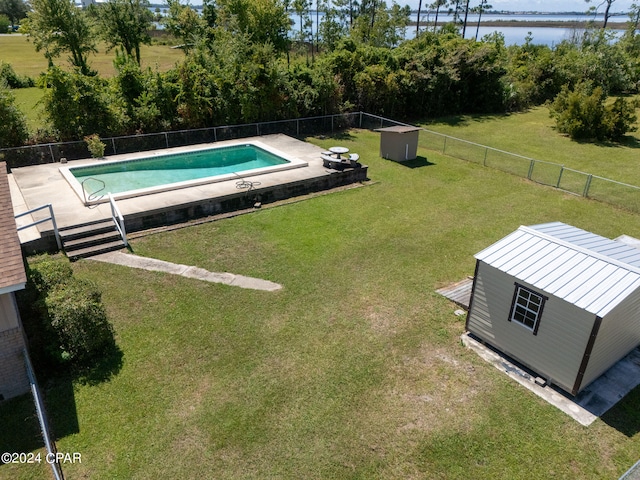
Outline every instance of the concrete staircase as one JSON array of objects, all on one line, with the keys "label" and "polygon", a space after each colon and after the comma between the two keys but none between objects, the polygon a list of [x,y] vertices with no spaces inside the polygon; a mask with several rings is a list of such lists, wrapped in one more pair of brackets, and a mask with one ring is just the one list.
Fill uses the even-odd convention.
[{"label": "concrete staircase", "polygon": [[71,261],[96,255],[107,252],[121,249],[125,247],[124,241],[117,230],[112,219],[106,219],[67,227],[63,227],[59,229],[63,246],[63,250]]}]

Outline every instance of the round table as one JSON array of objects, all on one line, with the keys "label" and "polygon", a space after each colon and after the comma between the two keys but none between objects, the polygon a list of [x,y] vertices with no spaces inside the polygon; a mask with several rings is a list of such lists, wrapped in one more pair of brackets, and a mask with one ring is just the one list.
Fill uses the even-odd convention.
[{"label": "round table", "polygon": [[329,148],[329,151],[337,155],[337,158],[340,159],[342,154],[345,154],[349,152],[349,149],[345,147],[336,146],[334,147]]}]

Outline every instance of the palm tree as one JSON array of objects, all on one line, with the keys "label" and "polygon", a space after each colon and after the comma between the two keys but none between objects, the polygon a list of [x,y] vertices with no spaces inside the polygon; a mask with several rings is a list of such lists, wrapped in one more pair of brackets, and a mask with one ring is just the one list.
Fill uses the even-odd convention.
[{"label": "palm tree", "polygon": [[431,3],[430,8],[436,8],[436,11],[434,23],[434,32],[436,32],[437,26],[438,16],[440,8],[446,6],[448,2],[448,0],[436,0],[432,5]]},{"label": "palm tree", "polygon": [[486,10],[493,8],[492,5],[487,4],[487,0],[481,0],[480,5],[476,8],[478,13],[479,13],[476,31],[475,38],[476,42],[477,41],[482,13]]}]

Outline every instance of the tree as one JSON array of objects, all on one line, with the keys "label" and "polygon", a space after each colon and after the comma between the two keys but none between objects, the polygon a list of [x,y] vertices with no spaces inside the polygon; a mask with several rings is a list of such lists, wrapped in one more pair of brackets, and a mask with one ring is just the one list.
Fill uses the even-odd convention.
[{"label": "tree", "polygon": [[0,147],[4,148],[8,147],[19,146],[27,139],[28,133],[25,116],[16,105],[14,96],[4,81],[0,81],[0,118],[2,118],[2,122],[0,122]]},{"label": "tree", "polygon": [[433,8],[437,9],[436,10],[434,21],[434,27],[433,31],[436,32],[439,13],[441,7],[445,7],[448,3],[448,0],[437,0],[428,7]]},{"label": "tree", "polygon": [[72,72],[66,72],[58,67],[52,67],[40,79],[41,85],[46,87],[43,99],[44,107],[47,116],[52,125],[56,129],[63,140],[77,139],[96,133],[103,137],[119,133],[123,119],[121,110],[120,100],[110,96],[106,82],[97,76],[88,76]]},{"label": "tree", "polygon": [[115,47],[121,47],[128,57],[132,57],[140,65],[141,61],[140,54],[140,44],[151,44],[151,39],[148,32],[152,25],[153,17],[148,0],[111,0],[101,4],[93,4],[89,10],[95,19],[102,37],[106,42],[109,50]]},{"label": "tree", "polygon": [[[310,15],[311,0],[293,0],[293,7],[299,18],[299,40],[301,47],[305,49],[308,64],[309,49],[306,43],[308,38],[312,37],[312,21]],[[313,45],[310,46],[313,50]]]},{"label": "tree", "polygon": [[480,4],[476,7],[474,8],[474,12],[478,12],[478,18],[476,31],[475,38],[476,42],[478,39],[478,37],[481,19],[483,13],[493,7],[487,3],[489,1],[487,0],[481,0]]},{"label": "tree", "polygon": [[0,14],[5,14],[9,19],[13,28],[21,19],[26,17],[29,10],[27,3],[23,0],[0,0]]},{"label": "tree", "polygon": [[616,99],[613,103],[607,104],[605,92],[599,86],[594,88],[589,83],[579,83],[572,91],[566,85],[555,99],[550,109],[550,115],[556,120],[556,127],[559,132],[568,134],[573,140],[609,140],[620,141],[627,132],[636,130],[635,123],[637,119],[635,112],[636,105],[621,98]]},{"label": "tree", "polygon": [[205,20],[188,4],[181,4],[179,0],[167,0],[169,8],[167,16],[163,19],[163,23],[169,33],[183,42],[181,46],[184,52],[187,53],[205,36],[207,26]]},{"label": "tree", "polygon": [[[602,0],[597,7],[591,7],[591,10],[595,10],[596,11],[603,5],[605,5],[604,19],[603,24],[603,29],[607,27],[607,24],[609,19],[611,15],[610,11],[612,4],[617,0]],[[592,3],[593,0],[585,0],[586,3]]]},{"label": "tree", "polygon": [[23,26],[27,33],[33,40],[37,51],[44,50],[44,54],[52,67],[53,59],[58,57],[64,52],[69,52],[71,64],[79,69],[82,74],[88,74],[92,73],[88,65],[88,55],[97,51],[95,47],[95,39],[91,31],[89,22],[85,11],[76,7],[72,0],[32,0],[32,10],[29,14]]}]

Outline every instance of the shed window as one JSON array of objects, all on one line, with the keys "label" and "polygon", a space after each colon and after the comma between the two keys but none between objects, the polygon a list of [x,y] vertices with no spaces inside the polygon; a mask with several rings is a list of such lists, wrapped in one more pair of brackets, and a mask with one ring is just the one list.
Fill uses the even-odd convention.
[{"label": "shed window", "polygon": [[543,308],[547,297],[539,294],[530,289],[516,283],[516,288],[509,318],[509,321],[513,321],[519,323],[530,330],[536,335],[538,330],[540,318],[542,314]]}]

